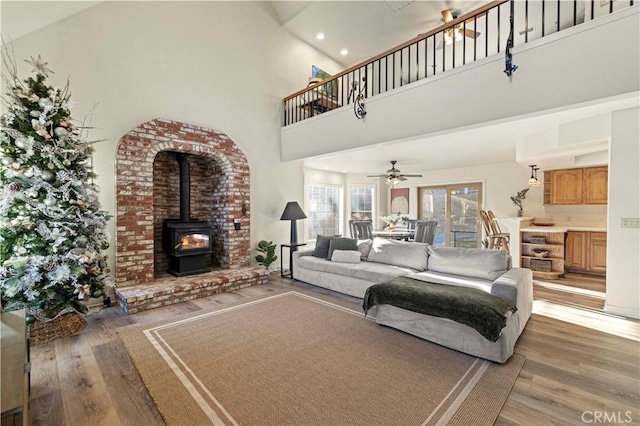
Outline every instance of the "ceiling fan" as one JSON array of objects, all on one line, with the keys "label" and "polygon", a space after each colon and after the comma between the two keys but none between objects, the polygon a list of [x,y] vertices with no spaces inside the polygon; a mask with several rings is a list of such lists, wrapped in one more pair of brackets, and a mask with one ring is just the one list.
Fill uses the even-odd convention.
[{"label": "ceiling fan", "polygon": [[387,170],[385,174],[375,175],[369,175],[366,177],[375,177],[379,178],[384,179],[386,184],[390,185],[391,184],[395,185],[401,181],[406,181],[408,177],[423,177],[419,174],[402,174],[400,170],[395,167],[397,161],[393,160],[390,162],[392,166],[391,168]]},{"label": "ceiling fan", "polygon": [[[463,24],[460,23],[443,31],[443,37],[438,46],[437,49],[442,49],[445,44],[450,45],[455,41],[456,42],[463,40],[463,35],[470,38],[475,39],[479,37],[482,33],[467,28],[463,28]],[[441,12],[444,22],[447,23],[451,22],[457,18],[457,15],[454,15],[452,9],[446,9]],[[482,13],[465,21],[466,25],[474,25],[478,18],[482,17],[486,13]]]}]

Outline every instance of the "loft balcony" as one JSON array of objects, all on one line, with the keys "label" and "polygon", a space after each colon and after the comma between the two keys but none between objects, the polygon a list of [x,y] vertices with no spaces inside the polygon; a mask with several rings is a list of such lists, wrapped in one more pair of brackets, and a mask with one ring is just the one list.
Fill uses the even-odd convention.
[{"label": "loft balcony", "polygon": [[503,1],[493,2],[338,74],[286,97],[283,102],[282,160],[298,159],[387,142],[429,136],[552,110],[570,108],[591,102],[637,96],[640,86],[638,79],[640,56],[639,37],[639,6],[632,1],[569,1],[545,0]]}]

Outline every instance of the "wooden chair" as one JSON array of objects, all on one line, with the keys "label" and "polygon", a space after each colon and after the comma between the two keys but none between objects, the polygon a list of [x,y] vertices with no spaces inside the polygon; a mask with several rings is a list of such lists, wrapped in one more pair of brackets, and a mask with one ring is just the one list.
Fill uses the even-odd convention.
[{"label": "wooden chair", "polygon": [[349,226],[350,230],[351,238],[364,239],[372,239],[373,225],[371,220],[349,220]]},{"label": "wooden chair", "polygon": [[492,211],[487,212],[483,210],[479,211],[480,218],[483,224],[484,231],[489,243],[488,246],[489,249],[503,249],[508,252],[510,251],[509,244],[509,234],[501,232],[499,225]]},{"label": "wooden chair", "polygon": [[414,242],[418,242],[425,243],[432,245],[434,240],[437,226],[437,221],[417,221],[415,231]]}]

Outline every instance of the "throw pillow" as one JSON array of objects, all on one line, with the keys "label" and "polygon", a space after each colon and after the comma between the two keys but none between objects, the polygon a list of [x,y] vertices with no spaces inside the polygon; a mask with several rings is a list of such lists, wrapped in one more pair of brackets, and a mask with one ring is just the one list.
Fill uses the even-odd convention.
[{"label": "throw pillow", "polygon": [[313,252],[313,256],[326,259],[330,256],[328,255],[329,251],[330,241],[332,237],[330,236],[317,235],[315,247]]},{"label": "throw pillow", "polygon": [[331,259],[334,250],[350,250],[354,251],[357,250],[357,240],[355,239],[345,238],[333,237],[330,239],[330,243],[328,252],[327,259]]},{"label": "throw pillow", "polygon": [[365,240],[358,240],[357,245],[357,249],[361,254],[361,260],[366,261],[369,255],[371,249],[372,241],[371,239],[367,239]]},{"label": "throw pillow", "polygon": [[334,250],[331,259],[332,262],[344,263],[348,263],[353,264],[360,263],[360,258],[361,254],[359,251],[345,250]]},{"label": "throw pillow", "polygon": [[427,251],[428,244],[423,243],[409,242],[387,239],[377,237],[373,239],[372,247],[367,260],[370,262],[382,263],[402,267],[406,267],[421,271],[427,270],[427,260],[428,256]]}]

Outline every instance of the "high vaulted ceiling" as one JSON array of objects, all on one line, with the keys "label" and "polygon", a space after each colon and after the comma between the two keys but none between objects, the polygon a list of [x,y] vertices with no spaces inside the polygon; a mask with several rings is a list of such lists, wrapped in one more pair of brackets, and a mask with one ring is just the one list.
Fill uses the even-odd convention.
[{"label": "high vaulted ceiling", "polygon": [[[407,1],[275,1],[271,2],[280,19],[281,25],[290,32],[347,67],[356,64],[415,37],[444,23],[440,12],[450,8],[456,16],[470,12],[490,1],[463,1],[457,0],[435,1],[421,1],[409,0]],[[315,35],[321,31],[326,37],[322,40],[317,40]],[[347,49],[349,53],[345,57],[340,54],[341,49]]]}]

